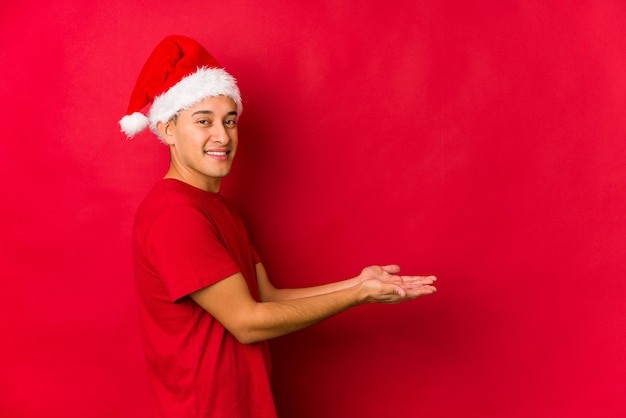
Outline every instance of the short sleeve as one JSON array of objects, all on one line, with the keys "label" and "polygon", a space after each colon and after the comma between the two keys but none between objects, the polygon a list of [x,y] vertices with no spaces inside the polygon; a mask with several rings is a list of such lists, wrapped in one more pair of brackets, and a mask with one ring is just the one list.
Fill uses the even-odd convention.
[{"label": "short sleeve", "polygon": [[174,302],[194,292],[239,272],[239,268],[220,238],[217,228],[202,211],[192,205],[180,205],[169,207],[157,216],[150,228],[146,237],[145,245],[146,253],[161,279],[171,298]]}]

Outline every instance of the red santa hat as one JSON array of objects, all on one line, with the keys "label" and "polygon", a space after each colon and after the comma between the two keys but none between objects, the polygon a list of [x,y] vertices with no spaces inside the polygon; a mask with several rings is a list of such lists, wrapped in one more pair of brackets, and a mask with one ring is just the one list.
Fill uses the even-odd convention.
[{"label": "red santa hat", "polygon": [[[167,122],[181,110],[188,108],[208,97],[223,95],[231,98],[236,103],[238,115],[243,111],[241,97],[234,77],[227,73],[213,56],[196,41],[185,36],[171,35],[160,42],[149,57],[140,73],[131,97],[127,113],[120,121],[121,130],[130,138],[148,127],[160,137],[156,128],[157,122]],[[141,112],[146,106],[150,106],[147,116]]]}]

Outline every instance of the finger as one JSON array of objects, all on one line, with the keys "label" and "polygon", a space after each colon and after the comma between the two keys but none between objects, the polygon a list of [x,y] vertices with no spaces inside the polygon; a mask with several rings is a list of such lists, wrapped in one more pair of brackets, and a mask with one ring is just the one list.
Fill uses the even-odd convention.
[{"label": "finger", "polygon": [[421,283],[417,282],[413,283],[406,283],[406,282],[401,285],[400,286],[406,289],[418,289],[424,287],[434,287],[433,283]]},{"label": "finger", "polygon": [[427,276],[423,275],[419,275],[411,276],[404,275],[400,277],[402,277],[408,279],[427,280],[436,281],[437,279],[437,277],[433,275],[429,275]]},{"label": "finger", "polygon": [[431,284],[435,282],[436,282],[437,278],[434,276],[401,276],[402,279],[404,283],[411,284]]},{"label": "finger", "polygon": [[436,287],[426,285],[428,286],[423,286],[412,288],[405,288],[406,294],[410,297],[414,298],[435,293],[437,291]]}]

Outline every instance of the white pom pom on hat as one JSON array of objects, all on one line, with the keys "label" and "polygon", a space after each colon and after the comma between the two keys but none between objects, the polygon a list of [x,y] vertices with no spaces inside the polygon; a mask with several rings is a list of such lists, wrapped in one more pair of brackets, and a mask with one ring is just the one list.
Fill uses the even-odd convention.
[{"label": "white pom pom on hat", "polygon": [[[153,132],[159,136],[156,126],[157,122],[167,122],[181,110],[190,107],[208,97],[223,95],[231,98],[236,103],[238,115],[243,111],[240,93],[235,78],[225,71],[213,56],[196,41],[185,36],[171,35],[160,42],[151,54],[141,71],[130,99],[127,113],[120,121],[121,131],[131,138],[149,126]],[[151,106],[147,116],[140,112],[147,106]]]},{"label": "white pom pom on hat", "polygon": [[124,116],[119,122],[122,130],[129,138],[134,136],[145,129],[149,124],[149,119],[143,114],[139,112],[135,112],[131,114]]}]

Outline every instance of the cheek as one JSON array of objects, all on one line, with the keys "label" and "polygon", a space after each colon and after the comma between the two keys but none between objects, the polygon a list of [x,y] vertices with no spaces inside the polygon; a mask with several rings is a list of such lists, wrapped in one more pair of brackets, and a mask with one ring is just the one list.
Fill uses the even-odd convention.
[{"label": "cheek", "polygon": [[233,143],[233,145],[238,145],[238,134],[237,130],[235,130],[229,134],[229,137],[230,139]]},{"label": "cheek", "polygon": [[190,149],[194,147],[200,146],[202,138],[196,130],[190,129],[186,129],[180,131],[178,138],[178,142],[181,146],[185,148]]}]

